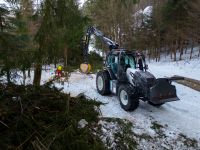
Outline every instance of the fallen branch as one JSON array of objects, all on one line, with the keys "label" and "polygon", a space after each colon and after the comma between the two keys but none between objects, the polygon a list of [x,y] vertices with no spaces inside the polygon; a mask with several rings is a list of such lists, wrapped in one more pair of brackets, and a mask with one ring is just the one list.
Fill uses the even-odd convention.
[{"label": "fallen branch", "polygon": [[34,106],[35,109],[40,110],[45,112],[54,113],[59,113],[59,111],[51,111],[43,109],[41,109],[41,108],[36,106],[35,108]]},{"label": "fallen branch", "polygon": [[36,137],[36,140],[32,142],[31,142],[33,146],[36,150],[48,150],[48,148],[46,148],[46,146],[40,141],[38,137]]},{"label": "fallen branch", "polygon": [[16,149],[20,149],[25,143],[29,141],[36,132],[33,132],[23,143],[19,145]]},{"label": "fallen branch", "polygon": [[0,119],[0,123],[4,125],[5,127],[9,128],[8,125],[7,125],[2,121]]}]

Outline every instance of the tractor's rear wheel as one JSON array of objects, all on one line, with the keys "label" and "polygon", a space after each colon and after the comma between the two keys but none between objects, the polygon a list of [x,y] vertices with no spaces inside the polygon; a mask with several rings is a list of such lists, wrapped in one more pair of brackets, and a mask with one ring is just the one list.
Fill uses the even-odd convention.
[{"label": "tractor's rear wheel", "polygon": [[110,76],[108,72],[106,71],[101,71],[97,73],[96,81],[96,85],[98,93],[100,93],[102,95],[106,95],[110,94]]},{"label": "tractor's rear wheel", "polygon": [[128,111],[135,110],[139,105],[139,99],[135,91],[135,90],[131,85],[127,84],[124,84],[120,86],[118,92],[118,96],[120,103],[121,107],[125,110]]}]

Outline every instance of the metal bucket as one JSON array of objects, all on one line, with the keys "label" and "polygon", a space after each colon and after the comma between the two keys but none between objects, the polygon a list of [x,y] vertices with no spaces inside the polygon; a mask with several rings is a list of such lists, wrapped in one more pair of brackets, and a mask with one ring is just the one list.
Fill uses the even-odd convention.
[{"label": "metal bucket", "polygon": [[156,79],[156,84],[150,88],[150,100],[148,100],[154,104],[159,104],[167,102],[181,100],[177,97],[176,90],[175,86],[170,84],[169,80],[166,78],[158,78],[160,79]]}]

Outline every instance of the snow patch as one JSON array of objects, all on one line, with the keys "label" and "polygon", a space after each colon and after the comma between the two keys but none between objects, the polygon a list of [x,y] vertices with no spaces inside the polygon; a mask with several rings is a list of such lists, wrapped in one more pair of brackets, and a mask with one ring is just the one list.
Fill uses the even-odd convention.
[{"label": "snow patch", "polygon": [[147,17],[151,17],[153,10],[153,6],[147,6],[143,11],[143,15],[145,15]]}]

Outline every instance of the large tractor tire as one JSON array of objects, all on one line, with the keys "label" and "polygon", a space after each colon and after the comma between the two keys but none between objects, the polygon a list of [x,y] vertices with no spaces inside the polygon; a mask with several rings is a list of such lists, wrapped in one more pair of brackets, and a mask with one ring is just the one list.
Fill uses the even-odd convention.
[{"label": "large tractor tire", "polygon": [[129,84],[123,84],[119,87],[118,92],[118,96],[120,103],[121,107],[126,111],[131,111],[136,109],[139,105],[139,99],[136,93],[134,88]]},{"label": "large tractor tire", "polygon": [[110,90],[110,76],[108,72],[106,71],[99,71],[97,74],[96,81],[96,85],[98,93],[100,93],[102,95],[107,95],[111,93]]}]

